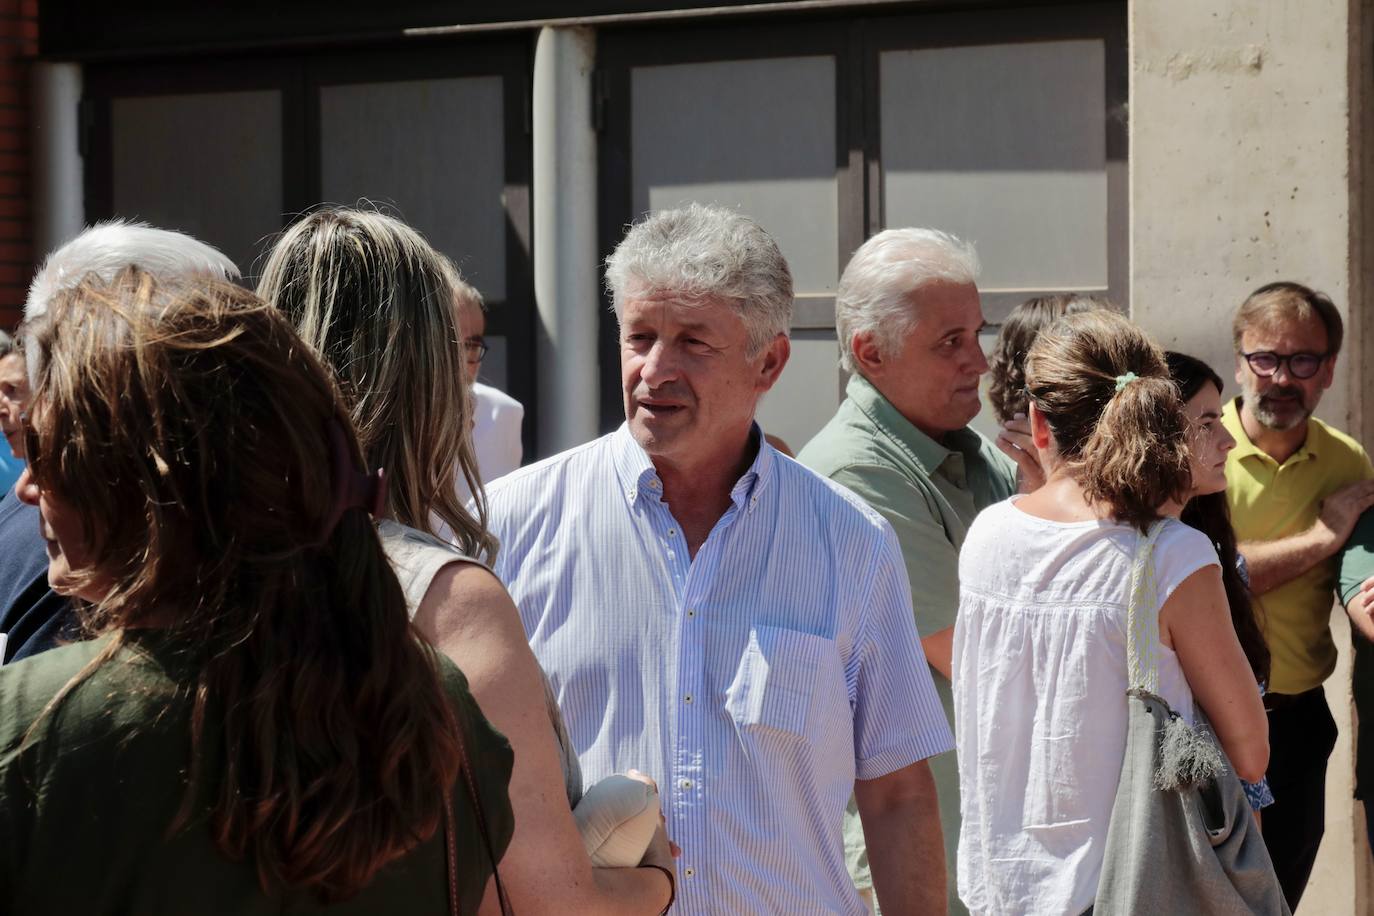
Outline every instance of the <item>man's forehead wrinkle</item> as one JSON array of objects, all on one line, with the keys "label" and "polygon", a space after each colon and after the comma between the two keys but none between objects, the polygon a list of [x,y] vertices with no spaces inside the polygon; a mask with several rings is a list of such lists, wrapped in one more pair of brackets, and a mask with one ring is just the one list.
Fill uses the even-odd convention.
[{"label": "man's forehead wrinkle", "polygon": [[[657,311],[670,312],[672,324],[683,329],[708,329],[716,326],[709,318],[720,316],[689,314],[720,306],[727,306],[726,314],[737,317],[730,301],[715,297],[684,298],[679,295],[666,293],[656,296],[637,296],[628,301],[626,313],[630,307],[638,306]],[[688,310],[689,315],[671,314],[673,310]],[[642,314],[638,318],[643,321],[648,317]]]},{"label": "man's forehead wrinkle", "polygon": [[1255,323],[1245,329],[1242,335],[1242,343],[1245,350],[1249,352],[1259,349],[1270,349],[1284,341],[1295,339],[1321,340],[1323,349],[1327,344],[1328,336],[1325,327],[1317,317],[1309,320],[1300,318],[1282,319]]},{"label": "man's forehead wrinkle", "polygon": [[695,293],[688,291],[665,289],[649,289],[626,298],[629,303],[641,303],[659,306],[679,307],[693,309],[707,307],[716,304],[733,304],[733,300],[708,293]]},{"label": "man's forehead wrinkle", "polygon": [[[967,323],[959,321],[949,322],[939,327],[933,336],[937,338],[942,338],[952,334],[966,331],[976,333],[983,331],[989,325],[980,314],[977,321]],[[913,328],[918,327],[924,331],[931,330],[931,318],[922,314],[918,309],[916,319],[912,326]]]}]

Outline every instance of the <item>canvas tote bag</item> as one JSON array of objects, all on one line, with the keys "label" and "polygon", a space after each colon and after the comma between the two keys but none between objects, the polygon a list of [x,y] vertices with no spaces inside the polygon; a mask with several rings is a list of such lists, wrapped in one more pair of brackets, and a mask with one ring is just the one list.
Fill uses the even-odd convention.
[{"label": "canvas tote bag", "polygon": [[1157,522],[1138,542],[1133,566],[1128,615],[1128,721],[1126,751],[1107,836],[1104,863],[1092,916],[1263,914],[1290,916],[1269,856],[1239,780],[1200,708],[1196,712],[1197,725],[1189,727],[1158,694],[1158,600],[1151,553],[1163,522]]}]

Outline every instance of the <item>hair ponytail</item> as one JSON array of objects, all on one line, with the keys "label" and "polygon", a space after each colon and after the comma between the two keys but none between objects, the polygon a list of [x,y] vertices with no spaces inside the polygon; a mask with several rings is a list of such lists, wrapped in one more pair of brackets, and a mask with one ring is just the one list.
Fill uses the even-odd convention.
[{"label": "hair ponytail", "polygon": [[1090,501],[1108,506],[1114,518],[1143,530],[1158,517],[1162,504],[1185,496],[1191,484],[1185,419],[1176,386],[1171,380],[1161,351],[1140,328],[1113,312],[1098,310],[1064,318],[1039,336],[1028,357],[1026,371],[1028,395],[1047,420],[1060,454]]}]

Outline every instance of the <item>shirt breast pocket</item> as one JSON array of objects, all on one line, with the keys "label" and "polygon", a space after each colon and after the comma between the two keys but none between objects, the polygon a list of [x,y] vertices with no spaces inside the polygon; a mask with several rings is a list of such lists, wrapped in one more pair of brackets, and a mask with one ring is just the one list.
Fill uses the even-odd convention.
[{"label": "shirt breast pocket", "polygon": [[816,693],[827,688],[831,674],[838,665],[835,643],[828,638],[778,627],[758,626],[752,628],[734,678],[727,690],[725,708],[741,731],[805,738]]}]

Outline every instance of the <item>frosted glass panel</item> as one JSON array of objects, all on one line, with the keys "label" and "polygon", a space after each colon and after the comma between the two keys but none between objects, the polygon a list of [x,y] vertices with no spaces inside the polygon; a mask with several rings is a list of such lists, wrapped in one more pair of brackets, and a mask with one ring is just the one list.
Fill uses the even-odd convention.
[{"label": "frosted glass panel", "polygon": [[320,90],[321,186],[325,201],[353,205],[364,199],[391,206],[436,247],[454,259],[467,277],[489,301],[498,302],[506,298],[503,132],[503,91],[501,77],[481,77],[326,86]]},{"label": "frosted glass panel", "polygon": [[733,207],[757,220],[776,240],[791,266],[797,293],[832,293],[836,285],[838,240],[834,61],[829,57],[799,57],[643,67],[632,70],[632,201],[635,215],[696,201]]},{"label": "frosted glass panel", "polygon": [[220,249],[248,275],[261,248],[258,243],[282,229],[282,122],[280,94],[274,90],[116,98],[111,105],[113,201],[114,216],[144,220],[157,227],[184,231]]},{"label": "frosted glass panel", "polygon": [[796,453],[829,421],[839,404],[841,391],[836,338],[832,331],[797,331],[792,334],[790,359],[779,381],[760,403],[756,418],[765,432],[781,437]]},{"label": "frosted glass panel", "polygon": [[977,244],[983,267],[981,286],[986,289],[1071,289],[1107,286],[1107,200],[1104,45],[1100,40],[1078,40],[885,52],[880,61],[881,122],[885,218],[887,226],[930,226],[952,232]]}]

